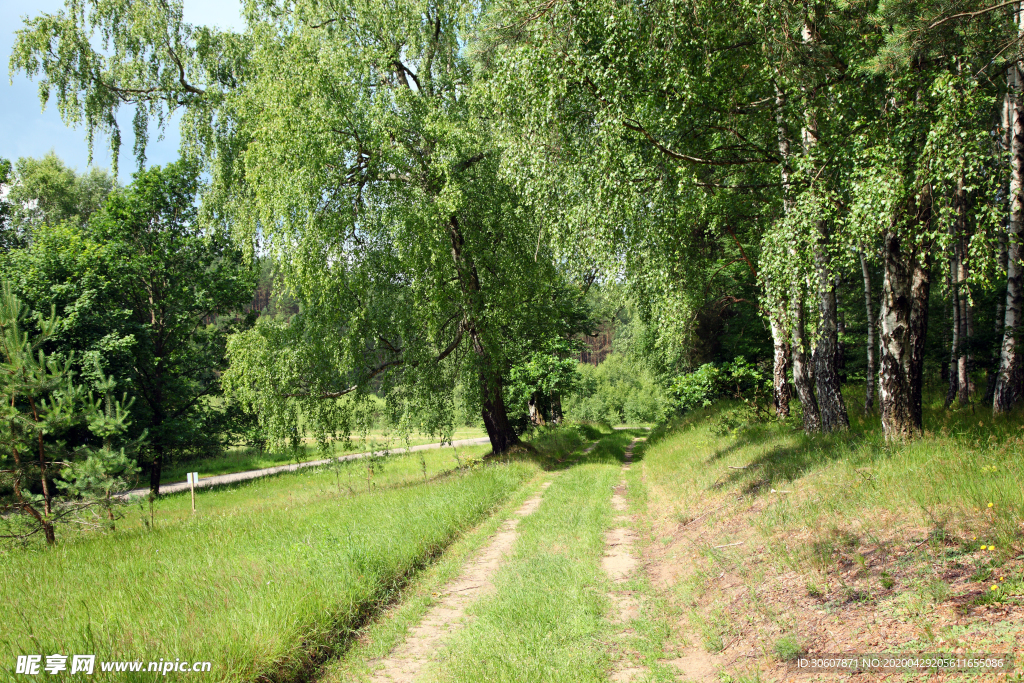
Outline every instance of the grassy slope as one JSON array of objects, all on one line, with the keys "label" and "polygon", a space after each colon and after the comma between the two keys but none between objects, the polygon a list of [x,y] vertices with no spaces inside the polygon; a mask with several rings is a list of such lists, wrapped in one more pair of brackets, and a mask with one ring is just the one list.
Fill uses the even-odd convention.
[{"label": "grassy slope", "polygon": [[[236,447],[228,448],[221,457],[175,463],[162,472],[163,483],[173,483],[186,480],[187,472],[198,471],[201,477],[232,473],[306,461],[323,459],[331,455],[335,456],[394,448],[439,443],[438,437],[429,435],[411,435],[408,441],[377,431],[369,434],[364,438],[355,438],[346,442],[336,442],[329,454],[325,454],[312,444],[304,444],[297,450],[283,449],[267,450],[261,454],[251,449]],[[482,428],[458,428],[450,438],[454,441],[485,437],[486,433]]]},{"label": "grassy slope", "polygon": [[[196,491],[197,510],[203,514],[213,514],[286,505],[304,504],[333,496],[360,494],[395,486],[412,485],[446,475],[461,466],[471,466],[479,463],[491,451],[486,445],[458,448],[458,460],[451,449],[429,450],[380,458],[345,462],[306,469],[295,473],[284,473],[237,484],[200,489]],[[162,495],[156,504],[155,517],[158,525],[192,519],[189,493]],[[137,498],[128,506],[126,519],[119,525],[128,528],[145,528],[150,515],[145,498]]]},{"label": "grassy slope", "polygon": [[[129,529],[66,540],[54,551],[32,548],[0,555],[0,603],[8,606],[0,636],[0,656],[11,662],[15,653],[95,653],[99,659],[157,659],[164,657],[212,661],[216,680],[252,680],[258,676],[285,679],[333,649],[377,605],[388,600],[407,575],[510,496],[537,470],[524,463],[482,465],[423,484],[418,453],[395,458],[373,477],[379,488],[361,495],[338,494],[336,473],[330,470],[283,476],[200,494],[198,515],[187,514],[188,496],[173,496],[159,503],[156,530]],[[357,484],[365,485],[364,471],[358,471]]]},{"label": "grassy slope", "polygon": [[646,557],[653,582],[668,594],[675,608],[688,615],[675,637],[684,652],[688,644],[708,653],[723,653],[716,663],[730,680],[773,679],[782,672],[780,661],[798,652],[950,651],[960,646],[970,652],[1009,652],[1024,633],[1022,539],[1024,512],[1024,444],[1019,419],[998,419],[980,412],[949,413],[933,408],[926,412],[926,437],[907,446],[886,446],[875,418],[866,420],[854,411],[849,435],[809,438],[787,423],[736,429],[727,405],[690,416],[671,429],[655,434],[643,455],[642,471],[649,488],[650,527]]}]

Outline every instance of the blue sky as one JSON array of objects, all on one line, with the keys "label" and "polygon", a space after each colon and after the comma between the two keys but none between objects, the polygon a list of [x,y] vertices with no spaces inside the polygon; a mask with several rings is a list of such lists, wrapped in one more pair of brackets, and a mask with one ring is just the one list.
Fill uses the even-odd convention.
[{"label": "blue sky", "polygon": [[[83,172],[87,167],[88,152],[84,128],[72,129],[65,126],[53,102],[49,103],[44,111],[40,108],[37,83],[18,73],[12,83],[9,76],[0,82],[0,156],[13,160],[23,156],[40,157],[52,149],[70,166]],[[63,0],[0,0],[0,53],[3,57],[2,63],[6,68],[14,41],[14,32],[23,25],[22,17],[55,12],[63,7]],[[184,0],[184,18],[188,23],[214,25],[223,28],[241,29],[240,0]],[[175,160],[178,155],[179,134],[176,121],[168,127],[165,139],[157,141],[152,134],[147,150],[147,165],[156,165]],[[137,166],[132,151],[134,140],[131,123],[132,109],[123,109],[119,116],[122,133],[122,150],[120,156],[120,181],[127,182]],[[94,153],[94,165],[108,169],[111,164],[108,139],[97,137]]]}]

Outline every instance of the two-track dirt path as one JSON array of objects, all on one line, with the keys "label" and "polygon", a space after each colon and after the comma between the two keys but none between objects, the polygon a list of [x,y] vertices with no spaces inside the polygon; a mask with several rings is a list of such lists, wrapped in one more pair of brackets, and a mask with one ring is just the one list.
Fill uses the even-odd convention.
[{"label": "two-track dirt path", "polygon": [[[445,640],[463,627],[467,608],[474,602],[494,590],[493,578],[518,537],[517,526],[522,519],[539,508],[544,492],[552,483],[548,481],[541,485],[541,491],[526,500],[502,526],[489,543],[467,562],[458,578],[446,585],[438,602],[426,613],[417,626],[410,629],[406,638],[385,657],[369,663],[374,672],[370,679],[374,683],[411,683],[420,679]],[[589,454],[597,445],[596,440],[582,452]]]},{"label": "two-track dirt path", "polygon": [[[624,640],[631,634],[630,622],[639,616],[639,605],[632,593],[624,586],[636,568],[637,560],[632,550],[637,537],[635,533],[627,524],[632,520],[626,513],[628,506],[625,496],[627,488],[627,483],[624,477],[613,490],[611,502],[613,510],[620,513],[614,519],[619,525],[605,532],[605,552],[602,562],[602,567],[613,583],[613,590],[608,596],[612,603],[612,622],[621,627],[620,638]],[[622,659],[614,665],[611,677],[611,681],[632,681],[647,673],[646,669],[630,665],[627,659]],[[631,469],[633,449],[640,438],[634,438],[625,451],[625,461],[622,467],[623,474]]]}]

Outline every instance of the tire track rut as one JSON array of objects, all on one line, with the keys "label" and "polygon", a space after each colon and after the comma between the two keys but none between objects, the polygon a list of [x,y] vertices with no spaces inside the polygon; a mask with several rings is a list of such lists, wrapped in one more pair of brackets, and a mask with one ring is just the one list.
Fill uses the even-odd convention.
[{"label": "tire track rut", "polygon": [[494,590],[493,577],[518,536],[517,527],[520,521],[539,507],[544,490],[551,484],[550,480],[542,485],[542,491],[527,499],[503,525],[487,545],[471,560],[466,564],[461,575],[445,587],[438,602],[424,616],[418,625],[410,629],[404,641],[387,656],[372,663],[376,670],[369,680],[375,683],[411,683],[419,679],[445,639],[462,628],[467,607]]},{"label": "tire track rut", "polygon": [[[626,525],[631,519],[626,513],[628,506],[625,496],[627,489],[627,483],[624,477],[614,489],[611,504],[613,510],[620,513],[613,520],[621,525],[607,531],[605,535],[605,553],[602,559],[602,567],[616,588],[608,596],[612,603],[611,623],[620,625],[620,638],[626,638],[631,634],[630,623],[639,616],[640,610],[639,604],[630,591],[621,586],[627,582],[637,566],[637,560],[632,550],[636,540],[636,533]],[[613,666],[610,681],[632,681],[648,673],[646,668],[631,666],[627,658],[622,658]],[[640,438],[634,438],[625,451],[625,461],[622,467],[623,474],[631,469],[633,449]]]}]

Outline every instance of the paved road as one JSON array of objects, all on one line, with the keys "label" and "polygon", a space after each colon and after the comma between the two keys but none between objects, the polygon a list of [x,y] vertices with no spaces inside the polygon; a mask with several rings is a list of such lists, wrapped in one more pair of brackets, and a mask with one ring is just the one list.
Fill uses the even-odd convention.
[{"label": "paved road", "polygon": [[[321,459],[319,460],[296,463],[260,469],[200,478],[197,488],[202,488],[244,481],[282,472],[286,472],[330,463],[332,459]],[[172,493],[189,490],[188,482],[169,483],[160,486],[161,494]],[[389,454],[440,448],[442,444],[436,443],[415,446],[408,448],[390,449]],[[453,441],[455,447],[475,445],[489,444],[489,439],[485,437]],[[353,454],[339,457],[342,462],[369,457],[380,457],[384,454],[380,451]],[[121,495],[127,497],[148,495],[149,488],[139,488],[127,492]]]}]

